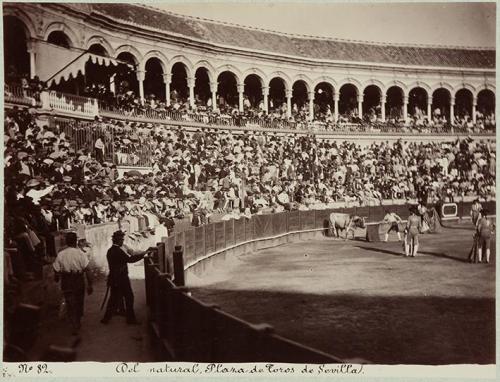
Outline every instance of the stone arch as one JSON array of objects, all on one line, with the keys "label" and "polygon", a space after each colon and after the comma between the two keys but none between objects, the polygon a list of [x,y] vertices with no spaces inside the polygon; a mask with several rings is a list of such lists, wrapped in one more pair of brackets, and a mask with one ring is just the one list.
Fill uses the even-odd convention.
[{"label": "stone arch", "polygon": [[[310,98],[309,94],[311,93],[310,85],[307,80],[299,77],[296,77],[292,83],[292,88],[291,86],[292,94],[292,99],[291,101],[294,106],[294,110],[297,106],[299,108],[306,107]],[[306,90],[304,95],[303,90]]]},{"label": "stone arch", "polygon": [[3,17],[10,16],[15,17],[21,21],[25,28],[26,33],[26,37],[28,40],[37,36],[36,28],[34,23],[28,14],[21,10],[17,8],[13,8],[4,3],[3,13]]},{"label": "stone arch", "polygon": [[29,32],[24,23],[20,18],[10,15],[3,16],[4,68],[4,72],[7,83],[17,80],[21,76],[31,76],[34,71],[30,57],[29,51],[30,49],[30,41]]},{"label": "stone arch", "polygon": [[177,63],[182,63],[184,66],[188,77],[192,77],[194,75],[193,66],[192,62],[189,59],[182,55],[178,55],[171,58],[169,63],[167,69],[166,73],[171,73],[172,71],[172,67]]},{"label": "stone arch", "polygon": [[450,108],[451,100],[453,96],[453,88],[448,84],[442,84],[446,86],[442,86],[441,87],[439,83],[438,86],[432,87],[432,91],[431,95],[432,99],[432,113],[433,117],[439,117],[444,116],[449,122],[450,118]]},{"label": "stone arch", "polygon": [[333,90],[334,94],[338,91],[337,82],[332,77],[328,76],[321,76],[323,77],[316,78],[312,83],[312,89],[316,89],[317,86],[321,83],[326,83],[330,84]]},{"label": "stone arch", "polygon": [[236,67],[233,65],[229,64],[225,64],[225,65],[220,66],[216,69],[215,78],[218,79],[221,73],[226,72],[231,72],[235,77],[238,85],[243,83],[242,78],[242,74],[240,70]]},{"label": "stone arch", "polygon": [[193,69],[193,75],[195,78],[195,88],[194,86],[195,104],[200,105],[207,106],[210,99],[210,103],[212,102],[211,83],[215,82],[214,81],[213,76],[214,70],[211,64],[205,61],[200,62],[196,63]]},{"label": "stone arch", "polygon": [[463,86],[458,89],[453,93],[453,97],[455,101],[455,105],[454,110],[455,116],[462,117],[468,116],[468,117],[472,118],[472,111],[474,99],[475,87],[472,91],[469,87]]},{"label": "stone arch", "polygon": [[392,80],[385,84],[385,93],[392,87],[400,87],[403,93],[403,97],[407,97],[409,92],[407,84],[404,83],[404,82],[397,80]]},{"label": "stone arch", "polygon": [[49,36],[52,32],[58,32],[56,31],[62,32],[66,35],[69,41],[70,48],[77,47],[78,38],[75,32],[68,26],[64,23],[60,22],[54,22],[50,24],[49,24],[45,30],[44,35],[44,39],[46,42]]},{"label": "stone arch", "polygon": [[441,88],[448,90],[450,96],[454,95],[455,91],[453,86],[446,82],[440,82],[431,86],[431,90],[432,94],[437,90]]},{"label": "stone arch", "polygon": [[491,90],[496,97],[496,87],[494,84],[488,83],[484,83],[476,87],[476,91],[477,92],[473,93],[475,98],[477,98],[478,95],[481,91],[486,90]]},{"label": "stone arch", "polygon": [[354,78],[346,78],[338,82],[338,92],[344,85],[349,84],[350,84],[354,86],[357,92],[358,97],[359,96],[363,87],[361,83],[361,82]]},{"label": "stone arch", "polygon": [[144,72],[143,88],[146,99],[151,96],[157,97],[159,99],[166,99],[166,90],[164,84],[164,77],[166,65],[161,54],[156,51],[151,51],[146,54],[140,67],[143,68]]},{"label": "stone arch", "polygon": [[269,86],[271,81],[275,78],[279,78],[283,81],[285,88],[286,91],[290,91],[292,86],[292,82],[290,77],[285,73],[281,71],[275,71],[270,74],[267,78],[267,86]]},{"label": "stone arch", "polygon": [[85,45],[85,49],[89,49],[92,45],[97,44],[102,46],[106,51],[109,57],[115,57],[115,51],[111,45],[106,39],[101,36],[97,35],[90,37],[87,41]]},{"label": "stone arch", "polygon": [[432,87],[425,82],[421,81],[415,81],[407,86],[408,92],[408,93],[415,88],[420,88],[424,89],[427,93],[428,96],[432,95]]},{"label": "stone arch", "polygon": [[488,115],[495,112],[496,95],[494,91],[491,87],[484,87],[478,91],[477,95],[475,95],[475,99],[477,110],[484,115]]},{"label": "stone arch", "polygon": [[292,80],[292,87],[296,82],[301,81],[306,85],[306,89],[309,93],[310,92],[314,91],[314,87],[312,85],[313,81],[306,75],[302,74],[297,74],[299,75],[294,76]]},{"label": "stone arch", "polygon": [[143,61],[143,55],[134,47],[130,45],[123,45],[116,48],[115,53],[115,57],[118,57],[119,54],[124,53],[128,53],[134,57],[135,59],[135,64],[139,66],[139,63]]},{"label": "stone arch", "polygon": [[408,98],[407,111],[408,115],[414,117],[419,118],[423,118],[427,116],[429,101],[432,101],[432,95],[429,91],[430,87],[427,88],[423,86],[421,82],[412,84],[408,88]]},{"label": "stone arch", "polygon": [[213,65],[207,61],[206,60],[202,60],[195,63],[193,67],[193,75],[196,75],[197,70],[202,67],[206,69],[210,82],[214,82],[215,81],[214,76],[216,71]]},{"label": "stone arch", "polygon": [[381,114],[381,105],[384,99],[385,92],[384,85],[379,81],[375,80],[371,80],[363,83],[362,96],[362,115],[370,120],[377,117]]},{"label": "stone arch", "polygon": [[375,86],[380,90],[380,94],[383,96],[387,90],[384,84],[384,83],[379,80],[375,79],[369,79],[363,83],[362,89],[364,94],[367,87],[370,86]]},{"label": "stone arch", "polygon": [[454,92],[452,94],[456,95],[457,92],[462,89],[466,89],[470,91],[472,95],[476,94],[476,88],[472,85],[469,83],[462,83],[460,84],[454,88]]},{"label": "stone arch", "polygon": [[265,86],[268,82],[268,80],[266,74],[260,69],[253,67],[246,70],[242,73],[242,80],[245,81],[245,80],[249,75],[253,75],[257,76],[260,80],[261,84],[261,86]]},{"label": "stone arch", "polygon": [[314,110],[316,117],[323,118],[329,117],[334,109],[335,104],[334,103],[335,94],[336,88],[335,90],[336,83],[330,78],[323,76],[318,82],[317,80],[313,83],[314,97]]},{"label": "stone arch", "polygon": [[145,54],[140,64],[140,70],[145,70],[146,64],[149,59],[154,58],[158,59],[162,68],[163,72],[163,73],[167,73],[168,61],[167,57],[164,54],[157,50],[153,50],[155,51],[150,51]]}]

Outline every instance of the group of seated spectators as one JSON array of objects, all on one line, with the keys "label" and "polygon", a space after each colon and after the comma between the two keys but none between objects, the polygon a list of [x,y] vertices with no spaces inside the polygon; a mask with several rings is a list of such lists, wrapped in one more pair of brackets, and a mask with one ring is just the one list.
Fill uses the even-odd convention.
[{"label": "group of seated spectators", "polygon": [[[116,93],[111,92],[108,87],[102,84],[88,84],[81,95],[98,99],[101,110],[115,112],[128,116],[149,117],[149,118],[190,122],[199,122],[209,125],[222,125],[317,131],[380,132],[429,133],[457,131],[465,131],[471,133],[494,131],[496,124],[494,113],[476,110],[476,124],[466,110],[457,110],[452,125],[440,108],[434,109],[430,120],[427,116],[426,110],[414,106],[406,121],[402,118],[401,107],[394,107],[387,111],[386,120],[382,122],[380,105],[369,107],[360,119],[355,103],[350,104],[344,112],[339,114],[336,122],[331,106],[326,103],[314,103],[314,119],[310,121],[308,103],[292,104],[291,116],[288,116],[285,100],[269,100],[269,110],[265,113],[262,101],[251,103],[248,97],[244,95],[243,112],[239,111],[237,104],[231,104],[222,96],[218,96],[216,109],[213,108],[211,97],[201,99],[197,93],[193,108],[186,97],[173,90],[171,94],[171,102],[169,106],[153,94],[146,95],[144,103],[129,87],[119,86]],[[25,97],[40,101],[40,92],[47,88],[37,77],[29,80],[29,76],[20,76],[15,74],[15,70],[11,69],[7,74],[5,97],[12,95],[12,89],[21,89]]]},{"label": "group of seated spectators", "polygon": [[19,218],[37,224],[38,231],[46,233],[78,223],[94,224],[118,220],[129,214],[139,214],[146,211],[162,216],[187,216],[196,210],[225,212],[240,209],[249,213],[298,209],[325,208],[337,201],[376,202],[382,199],[419,198],[425,200],[439,198],[452,200],[461,195],[493,196],[495,192],[495,149],[493,143],[468,139],[445,143],[385,142],[363,146],[352,141],[337,142],[311,135],[246,132],[239,134],[207,128],[192,132],[157,124],[133,124],[114,121],[95,121],[96,127],[110,130],[117,152],[124,144],[130,152],[145,146],[149,147],[152,172],[146,175],[134,171],[119,178],[116,164],[103,159],[92,146],[75,150],[70,138],[56,127],[40,126],[35,123],[35,116],[26,110],[13,109],[5,118],[5,201],[8,232],[15,237],[19,232]]},{"label": "group of seated spectators", "polygon": [[40,96],[41,92],[47,89],[46,84],[40,80],[38,75],[31,79],[28,74],[19,74],[14,67],[10,66],[5,74],[4,98],[13,97],[23,97],[35,101],[30,104],[35,107],[36,101],[40,101]]},{"label": "group of seated spectators", "polygon": [[[282,100],[275,103],[270,101],[268,113],[264,111],[262,102],[258,105],[252,106],[246,95],[243,104],[243,112],[239,111],[238,106],[229,104],[223,97],[219,95],[217,110],[213,109],[210,98],[204,102],[196,95],[195,106],[191,108],[188,99],[173,92],[170,106],[152,94],[146,96],[142,104],[139,97],[132,91],[123,90],[114,97],[108,94],[105,98],[101,98],[103,107],[113,111],[118,111],[130,116],[148,116],[161,119],[170,119],[191,122],[202,122],[206,124],[229,125],[254,127],[285,128],[301,130],[330,131],[343,130],[347,128],[354,131],[388,131],[424,133],[439,132],[448,132],[452,130],[451,124],[441,112],[439,108],[434,110],[432,118],[429,120],[422,110],[418,109],[405,121],[402,117],[400,110],[396,107],[387,114],[386,121],[382,121],[380,107],[370,107],[360,119],[356,107],[350,107],[335,120],[334,115],[329,105],[314,104],[314,120],[310,121],[307,102],[300,105],[292,104],[291,116],[287,117],[286,103]],[[477,123],[473,124],[471,119],[464,119],[457,116],[454,121],[456,126],[471,133],[477,133],[487,130],[495,130],[495,120],[493,114],[484,115],[479,113]]]}]

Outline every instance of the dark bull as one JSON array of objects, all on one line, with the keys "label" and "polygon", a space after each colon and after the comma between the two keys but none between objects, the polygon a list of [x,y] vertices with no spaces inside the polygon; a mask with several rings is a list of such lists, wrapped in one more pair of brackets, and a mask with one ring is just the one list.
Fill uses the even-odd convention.
[{"label": "dark bull", "polygon": [[345,230],[346,233],[345,238],[346,241],[348,236],[349,231],[352,231],[354,239],[354,231],[356,227],[365,228],[365,217],[353,216],[343,213],[331,213],[329,220],[329,228],[332,235],[336,237],[340,237],[338,230]]}]

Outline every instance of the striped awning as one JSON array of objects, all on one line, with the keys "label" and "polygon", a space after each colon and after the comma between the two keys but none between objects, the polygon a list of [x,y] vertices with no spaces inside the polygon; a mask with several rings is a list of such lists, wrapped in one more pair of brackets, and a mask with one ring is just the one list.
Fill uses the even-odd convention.
[{"label": "striped awning", "polygon": [[112,65],[117,66],[120,62],[113,58],[98,55],[74,49],[69,49],[45,42],[40,42],[38,47],[36,59],[36,73],[41,81],[48,81],[48,85],[58,84],[63,80],[67,81],[72,78],[76,78],[79,74],[85,75],[85,71],[86,63],[90,61],[95,64],[106,66]]}]

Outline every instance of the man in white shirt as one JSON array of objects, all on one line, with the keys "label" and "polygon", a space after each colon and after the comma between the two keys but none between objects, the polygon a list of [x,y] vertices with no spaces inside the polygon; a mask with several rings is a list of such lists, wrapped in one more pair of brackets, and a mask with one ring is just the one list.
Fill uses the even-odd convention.
[{"label": "man in white shirt", "polygon": [[77,234],[74,232],[67,232],[65,239],[68,247],[59,252],[53,264],[56,282],[60,279],[61,283],[61,287],[67,307],[67,311],[71,324],[74,336],[78,334],[81,324],[81,318],[83,315],[85,288],[85,283],[84,274],[87,280],[87,292],[89,295],[93,293],[92,282],[88,267],[89,263],[89,259],[77,246]]},{"label": "man in white shirt", "polygon": [[387,212],[384,218],[384,222],[389,223],[390,227],[387,232],[386,232],[384,241],[387,242],[388,240],[389,233],[394,230],[397,234],[398,238],[398,241],[401,241],[401,236],[399,230],[399,224],[397,224],[402,222],[402,220],[396,213],[392,212]]}]

